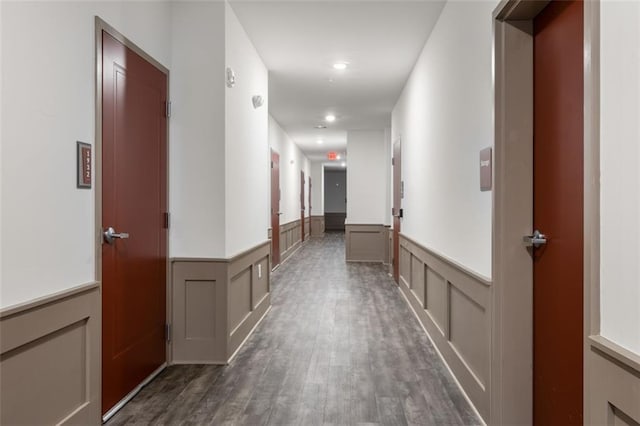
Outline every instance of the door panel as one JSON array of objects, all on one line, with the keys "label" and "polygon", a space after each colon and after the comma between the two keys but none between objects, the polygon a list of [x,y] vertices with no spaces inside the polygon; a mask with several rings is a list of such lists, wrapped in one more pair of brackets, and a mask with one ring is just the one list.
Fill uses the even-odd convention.
[{"label": "door panel", "polygon": [[311,203],[312,197],[312,181],[310,176],[308,179],[308,199],[309,211],[308,216],[311,217],[312,213],[311,214],[312,208],[312,201]]},{"label": "door panel", "polygon": [[400,214],[401,204],[401,142],[399,138],[393,145],[393,228],[393,277],[397,284],[399,281],[399,237],[401,222]]},{"label": "door panel", "polygon": [[305,198],[305,180],[304,171],[301,171],[300,199],[301,205],[301,241],[305,241],[305,204],[304,206]]},{"label": "door panel", "polygon": [[548,237],[548,243],[534,250],[534,423],[541,425],[559,425],[582,424],[583,372],[583,4],[579,1],[551,2],[534,21],[534,229],[538,229]]},{"label": "door panel", "polygon": [[102,381],[102,410],[104,414],[167,360],[165,341],[167,235],[164,226],[164,215],[166,211],[166,176],[167,126],[164,108],[167,97],[167,76],[148,62],[107,34],[103,32],[103,74],[102,79],[103,101],[102,159],[102,228],[113,227],[117,232],[129,233],[129,239],[116,239],[112,244],[102,243],[102,310],[103,320]]},{"label": "door panel", "polygon": [[280,246],[279,242],[280,238],[280,195],[279,172],[279,155],[275,151],[271,150],[271,216],[272,238],[272,268],[280,264]]}]

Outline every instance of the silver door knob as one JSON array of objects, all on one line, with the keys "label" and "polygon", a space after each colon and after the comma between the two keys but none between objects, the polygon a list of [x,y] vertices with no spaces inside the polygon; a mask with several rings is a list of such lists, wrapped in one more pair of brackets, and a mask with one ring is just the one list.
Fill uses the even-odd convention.
[{"label": "silver door knob", "polygon": [[547,243],[547,239],[546,235],[541,233],[539,230],[535,230],[533,234],[533,235],[524,236],[523,241],[527,246],[531,246],[537,248]]},{"label": "silver door knob", "polygon": [[117,239],[128,239],[130,234],[126,233],[116,233],[113,227],[108,227],[104,233],[103,232],[104,240],[109,244],[113,244],[116,238]]}]

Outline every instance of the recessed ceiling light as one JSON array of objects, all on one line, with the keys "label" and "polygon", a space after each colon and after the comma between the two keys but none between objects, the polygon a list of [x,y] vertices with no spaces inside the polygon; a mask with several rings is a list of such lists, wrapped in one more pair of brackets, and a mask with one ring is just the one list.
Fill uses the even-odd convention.
[{"label": "recessed ceiling light", "polygon": [[326,126],[324,125],[320,125],[322,124],[314,126],[314,128],[319,129],[326,129]]},{"label": "recessed ceiling light", "polygon": [[335,115],[330,114],[325,116],[325,120],[328,122],[334,122],[336,119]]},{"label": "recessed ceiling light", "polygon": [[338,154],[336,157],[337,160],[340,160],[341,158],[340,154],[339,156]]},{"label": "recessed ceiling light", "polygon": [[346,167],[346,162],[342,162],[341,165],[342,167]]},{"label": "recessed ceiling light", "polygon": [[337,70],[344,70],[348,67],[348,63],[344,62],[338,62],[333,64],[333,68]]},{"label": "recessed ceiling light", "polygon": [[323,144],[323,140],[322,139],[318,139],[317,142],[317,144]]}]

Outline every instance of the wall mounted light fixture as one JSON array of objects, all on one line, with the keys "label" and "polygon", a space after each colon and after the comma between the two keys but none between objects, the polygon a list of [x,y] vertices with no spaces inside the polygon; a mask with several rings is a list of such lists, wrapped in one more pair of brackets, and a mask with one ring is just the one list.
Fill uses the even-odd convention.
[{"label": "wall mounted light fixture", "polygon": [[256,109],[262,106],[264,102],[264,101],[263,97],[259,95],[256,95],[252,97],[252,102],[255,109]]}]

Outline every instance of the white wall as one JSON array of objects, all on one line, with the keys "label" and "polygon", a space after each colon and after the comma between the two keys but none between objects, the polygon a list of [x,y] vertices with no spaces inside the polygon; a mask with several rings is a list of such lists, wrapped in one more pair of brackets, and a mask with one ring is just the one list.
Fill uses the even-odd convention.
[{"label": "white wall", "polygon": [[[226,65],[234,70],[236,77],[235,87],[226,89],[225,104],[226,123],[225,130],[226,144],[224,153],[226,160],[225,176],[226,184],[225,208],[226,214],[226,256],[232,256],[252,247],[268,239],[269,218],[264,214],[268,209],[270,198],[268,150],[268,71],[230,6],[225,2]],[[261,95],[264,99],[264,106],[254,110],[252,99],[253,95]]]},{"label": "white wall", "polygon": [[1,34],[2,54],[2,121],[1,198],[2,214],[0,226],[2,262],[0,287],[0,307],[6,307],[95,280],[94,191],[76,189],[76,141],[94,143],[95,80],[94,57],[94,14],[101,17],[166,66],[170,66],[171,5],[165,2],[2,2]]},{"label": "white wall", "polygon": [[640,171],[640,77],[640,2],[620,2],[606,1],[601,3],[601,138],[600,142],[601,180],[601,334],[640,355]]},{"label": "white wall", "polygon": [[460,263],[471,270],[487,277],[491,277],[491,192],[480,192],[478,151],[493,144],[492,32],[492,12],[497,3],[481,1],[477,2],[447,2],[437,23],[393,111],[392,120],[392,139],[402,138],[402,170],[404,188],[402,232],[419,243]]},{"label": "white wall", "polygon": [[[2,194],[3,188],[2,181],[3,173],[1,172],[2,164],[2,141],[4,137],[3,126],[3,115],[2,117],[3,102],[0,101],[0,309],[3,305],[2,298],[2,272],[3,268],[2,265],[3,261],[2,250],[3,245],[2,240],[2,217],[3,213],[2,204],[3,197]],[[1,31],[2,26],[3,6],[3,2],[0,0],[0,100],[4,99],[3,88],[3,53],[2,44],[3,35]]]},{"label": "white wall", "polygon": [[347,192],[348,196],[346,224],[385,224],[388,207],[387,202],[388,171],[386,169],[390,167],[388,160],[388,152],[384,129],[377,131],[348,131],[347,136],[347,148],[348,152],[347,163]]},{"label": "white wall", "polygon": [[223,2],[174,2],[172,6],[172,59],[170,79],[171,85],[172,116],[170,122],[170,204],[171,208],[170,257],[202,257],[219,258],[225,256],[225,193],[225,24],[225,7]]},{"label": "white wall", "polygon": [[324,169],[324,183],[325,181],[324,193],[325,211],[329,213],[346,213],[347,205],[347,170]]},{"label": "white wall", "polygon": [[[280,157],[280,189],[281,193],[280,208],[281,215],[280,220],[281,225],[300,219],[300,188],[301,180],[300,175],[301,169],[305,174],[305,216],[308,216],[308,180],[311,170],[310,163],[308,159],[289,136],[282,128],[277,121],[270,116],[269,119],[269,143],[272,149],[278,153]],[[313,186],[317,185],[315,180],[312,176]]]},{"label": "white wall", "polygon": [[315,161],[317,162],[311,162],[310,166],[312,181],[312,209],[311,214],[314,216],[320,216],[324,215],[325,208],[324,191],[324,166],[321,162]]}]

